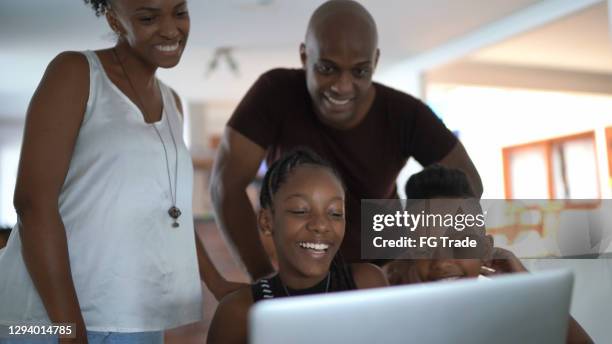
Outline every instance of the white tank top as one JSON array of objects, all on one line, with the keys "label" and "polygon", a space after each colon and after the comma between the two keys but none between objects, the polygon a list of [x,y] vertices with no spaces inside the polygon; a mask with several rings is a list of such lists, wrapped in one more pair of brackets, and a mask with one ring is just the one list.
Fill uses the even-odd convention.
[{"label": "white tank top", "polygon": [[[201,286],[195,246],[192,207],[193,170],[190,154],[182,139],[182,124],[171,89],[160,82],[164,108],[161,121],[147,125],[138,107],[110,81],[94,51],[85,51],[91,72],[89,98],[68,171],[59,199],[59,209],[67,234],[71,271],[82,312],[88,330],[99,331],[133,332],[160,330],[198,321],[202,316]],[[49,323],[45,309],[24,264],[21,253],[20,228],[16,226],[6,247],[0,253],[0,324]],[[157,127],[165,143],[172,182],[174,185],[175,151],[170,132],[172,128],[178,151],[177,206],[182,212],[179,228],[173,228],[168,209],[173,205],[163,147],[153,125]]]}]

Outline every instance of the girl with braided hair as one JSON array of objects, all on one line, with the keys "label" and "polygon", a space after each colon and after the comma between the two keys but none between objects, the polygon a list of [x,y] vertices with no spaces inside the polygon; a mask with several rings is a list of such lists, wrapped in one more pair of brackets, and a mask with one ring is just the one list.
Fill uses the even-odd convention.
[{"label": "girl with braided hair", "polygon": [[214,315],[208,336],[208,343],[245,343],[247,339],[247,314],[250,307],[256,302],[263,299],[387,286],[387,282],[380,268],[371,264],[357,264],[345,265],[337,253],[344,236],[345,224],[345,191],[340,177],[331,166],[313,153],[304,149],[298,149],[286,155],[271,165],[264,178],[260,194],[261,209],[258,215],[258,224],[265,235],[272,236],[276,249],[279,269],[277,274],[271,278],[260,280],[255,284],[241,288],[223,298]]},{"label": "girl with braided hair", "polygon": [[[162,343],[164,330],[200,320],[202,315],[201,286],[198,269],[192,211],[193,169],[189,153],[182,139],[182,110],[178,96],[155,76],[158,68],[171,68],[179,63],[188,37],[190,23],[186,0],[84,0],[94,9],[96,16],[104,16],[117,37],[116,44],[111,48],[93,51],[59,53],[50,63],[29,105],[14,201],[19,221],[0,257],[0,324],[74,324],[71,338],[59,338],[59,343]],[[39,342],[58,343],[58,337],[45,338],[2,338],[10,343]]]}]

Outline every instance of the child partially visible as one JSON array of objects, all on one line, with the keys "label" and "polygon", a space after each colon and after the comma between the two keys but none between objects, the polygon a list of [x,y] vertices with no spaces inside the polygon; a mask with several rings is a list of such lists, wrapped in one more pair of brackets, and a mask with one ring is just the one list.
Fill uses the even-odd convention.
[{"label": "child partially visible", "polygon": [[[458,259],[431,259],[399,260],[384,266],[391,285],[416,283],[463,278],[472,278],[491,274],[493,268],[487,258],[492,256],[494,248],[491,236],[487,236],[483,227],[481,230],[475,229],[470,230],[469,233],[473,238],[478,240],[479,253],[471,252],[462,254],[459,249],[450,253],[456,256],[464,256],[470,258]],[[421,199],[441,199],[441,203],[451,205],[453,199],[474,199],[475,197],[464,173],[460,170],[448,168],[435,164],[411,176],[405,187],[407,198],[412,200]],[[469,232],[468,231],[451,233],[459,240]],[[521,270],[520,266],[516,266],[517,270]]]},{"label": "child partially visible", "polygon": [[[494,247],[492,237],[486,234],[483,228],[470,231],[471,235],[475,236],[479,244],[479,249],[470,251],[466,254],[457,249],[450,253],[451,255],[440,258],[434,253],[430,259],[399,260],[389,263],[384,269],[391,285],[457,280],[467,278],[481,278],[497,274],[516,273],[524,273],[528,271],[514,254],[507,250]],[[405,187],[407,199],[476,199],[475,195],[470,188],[468,180],[462,171],[435,164],[410,177]],[[591,339],[581,326],[570,316],[567,343],[592,343]],[[458,258],[463,255],[468,258]]]}]

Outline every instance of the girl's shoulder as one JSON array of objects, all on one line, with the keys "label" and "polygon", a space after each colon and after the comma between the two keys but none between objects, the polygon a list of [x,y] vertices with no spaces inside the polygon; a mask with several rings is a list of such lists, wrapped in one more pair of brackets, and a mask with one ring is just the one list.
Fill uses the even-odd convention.
[{"label": "girl's shoulder", "polygon": [[208,335],[207,343],[211,344],[218,343],[241,343],[246,342],[247,334],[247,322],[248,312],[253,303],[251,292],[249,287],[243,287],[223,297],[218,306],[212,319]]},{"label": "girl's shoulder", "polygon": [[357,289],[363,289],[380,287],[389,286],[388,282],[382,269],[374,264],[366,263],[355,263],[350,265],[353,273],[353,276]]}]

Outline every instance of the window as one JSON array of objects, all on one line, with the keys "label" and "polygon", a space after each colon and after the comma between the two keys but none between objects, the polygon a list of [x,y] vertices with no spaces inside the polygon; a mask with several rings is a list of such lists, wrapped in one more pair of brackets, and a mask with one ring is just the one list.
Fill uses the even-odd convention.
[{"label": "window", "polygon": [[[588,132],[503,148],[505,194],[507,199],[565,199],[570,204],[577,207],[594,202],[590,201],[601,197],[599,186],[594,132]],[[581,202],[580,199],[588,200]]]}]

